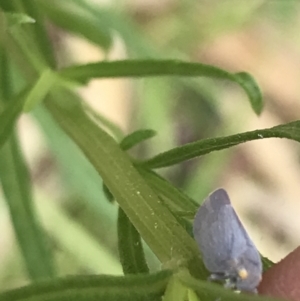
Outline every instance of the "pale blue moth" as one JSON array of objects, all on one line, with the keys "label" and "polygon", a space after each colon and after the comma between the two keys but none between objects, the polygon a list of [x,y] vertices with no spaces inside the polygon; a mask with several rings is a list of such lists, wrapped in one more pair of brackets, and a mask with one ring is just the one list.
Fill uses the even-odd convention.
[{"label": "pale blue moth", "polygon": [[261,280],[262,268],[261,258],[258,251],[240,221],[234,209],[231,205],[229,197],[227,193],[224,189],[217,189],[206,198],[204,202],[197,211],[193,225],[193,234],[202,254],[203,260],[206,267],[211,274],[209,280],[220,280],[225,281],[225,287],[232,288],[236,290],[256,293],[256,288]]}]

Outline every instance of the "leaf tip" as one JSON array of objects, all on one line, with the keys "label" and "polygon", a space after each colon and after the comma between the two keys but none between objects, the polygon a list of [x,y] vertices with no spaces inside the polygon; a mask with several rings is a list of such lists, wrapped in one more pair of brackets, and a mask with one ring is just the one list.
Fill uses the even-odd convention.
[{"label": "leaf tip", "polygon": [[257,83],[253,77],[253,76],[246,72],[239,72],[235,74],[234,75],[235,79],[241,86],[244,89],[247,94],[251,104],[251,106],[256,114],[259,116],[262,112],[264,105],[262,93]]}]

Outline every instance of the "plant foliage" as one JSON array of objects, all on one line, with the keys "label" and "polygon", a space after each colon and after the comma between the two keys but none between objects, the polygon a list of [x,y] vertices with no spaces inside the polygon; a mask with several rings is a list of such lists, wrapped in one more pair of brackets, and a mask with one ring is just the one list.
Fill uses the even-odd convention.
[{"label": "plant foliage", "polygon": [[[172,300],[175,294],[181,300],[196,293],[203,301],[214,300],[220,297],[224,300],[271,300],[266,298],[238,295],[205,281],[208,274],[204,267],[197,247],[188,230],[190,223],[180,216],[179,212],[194,212],[198,204],[151,169],[171,166],[216,151],[228,148],[249,141],[268,138],[287,138],[300,142],[300,120],[266,129],[257,130],[223,137],[203,139],[174,148],[143,161],[138,161],[130,156],[126,151],[155,135],[153,130],[139,130],[118,141],[114,138],[122,135],[115,125],[101,117],[100,122],[95,122],[82,100],[70,87],[70,82],[84,86],[90,79],[124,77],[139,78],[163,76],[190,77],[206,77],[223,81],[230,81],[243,89],[255,113],[260,114],[263,107],[262,95],[255,80],[246,72],[232,73],[214,66],[169,59],[165,60],[154,56],[150,59],[131,59],[119,61],[104,61],[81,65],[73,65],[59,69],[55,60],[55,55],[46,26],[46,20],[65,30],[88,40],[104,50],[109,50],[113,40],[113,31],[117,30],[129,46],[142,53],[145,48],[138,34],[129,36],[130,25],[111,12],[107,12],[98,7],[93,7],[81,0],[63,1],[26,0],[22,1],[0,1],[1,40],[0,91],[1,110],[0,115],[0,177],[16,235],[28,273],[33,282],[29,286],[0,293],[0,301],[29,300],[76,300],[80,301],[97,300],[158,300],[166,293],[165,300]],[[93,168],[93,180],[101,175],[107,195],[119,204],[118,231],[118,240],[120,259],[125,276],[82,276],[66,278],[56,277],[54,262],[31,195],[32,183],[14,130],[15,124],[21,114],[31,111],[39,116],[44,109],[72,144],[77,146],[88,161],[88,168]],[[144,241],[166,269],[155,274],[149,272],[143,249]],[[67,142],[57,133],[53,140],[58,139],[67,148]],[[22,80],[17,81],[10,75],[13,69]]]}]

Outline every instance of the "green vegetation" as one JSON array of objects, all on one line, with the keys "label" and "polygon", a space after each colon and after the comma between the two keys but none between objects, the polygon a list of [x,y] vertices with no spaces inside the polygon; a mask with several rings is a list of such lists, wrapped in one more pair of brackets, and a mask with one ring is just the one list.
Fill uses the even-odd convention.
[{"label": "green vegetation", "polygon": [[[172,50],[166,60],[167,50],[159,51],[143,37],[138,28],[126,14],[91,4],[82,0],[49,1],[39,0],[0,1],[0,178],[5,199],[22,259],[10,275],[1,276],[5,290],[6,278],[15,277],[21,281],[30,280],[31,284],[22,288],[4,291],[0,295],[0,301],[71,300],[158,300],[165,295],[165,300],[194,300],[198,297],[200,301],[218,300],[273,300],[268,298],[239,295],[206,281],[208,274],[201,261],[199,251],[190,234],[191,220],[184,216],[195,213],[199,199],[194,200],[184,192],[184,185],[173,185],[154,169],[168,167],[249,141],[274,137],[291,139],[300,142],[300,120],[269,128],[229,135],[211,130],[211,125],[218,122],[217,114],[210,120],[206,119],[213,106],[210,100],[218,96],[210,92],[225,82],[231,84],[231,88],[243,91],[241,102],[248,100],[255,114],[259,115],[263,108],[263,98],[256,80],[246,72],[233,73],[214,66],[178,59],[182,46]],[[146,82],[143,91],[136,89],[136,93],[142,99],[133,133],[126,135],[110,120],[89,108],[75,88],[85,86],[93,78],[153,78]],[[33,192],[36,186],[27,166],[16,129],[16,123],[22,114],[30,114],[36,121],[58,166],[61,181],[70,195],[81,200],[70,209],[51,202],[51,196]],[[62,54],[55,52],[51,31],[60,29],[87,40],[106,53],[111,49],[116,32],[128,49],[129,59],[80,64],[69,61],[61,66],[56,58]],[[176,110],[175,94],[185,98],[185,93],[191,93],[189,99],[206,99],[197,109],[187,101],[183,112],[204,112],[200,119],[193,118],[202,133],[192,142],[179,146],[170,139],[171,112]],[[228,22],[220,18],[219,22],[231,28],[243,23],[259,7],[253,3]],[[192,45],[187,36],[179,36],[176,45]],[[71,212],[77,205],[80,217],[77,224],[72,221]],[[93,276],[83,274],[120,274],[123,268],[124,276],[99,275]],[[200,194],[205,195],[211,184],[207,183]],[[147,145],[145,156],[139,156],[143,151],[142,145]],[[211,34],[219,30],[216,22]],[[265,258],[264,264],[267,268],[271,263]],[[81,276],[61,277],[73,273]],[[186,1],[191,7],[193,1]],[[162,90],[155,89],[161,84]],[[186,7],[182,7],[183,17]]]}]

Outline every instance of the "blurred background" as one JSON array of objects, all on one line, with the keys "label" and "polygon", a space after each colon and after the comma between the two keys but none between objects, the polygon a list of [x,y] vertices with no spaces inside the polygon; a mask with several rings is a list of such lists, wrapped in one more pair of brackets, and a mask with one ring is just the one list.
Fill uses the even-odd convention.
[{"label": "blurred background", "polygon": [[[136,157],[145,158],[185,143],[204,138],[223,136],[261,128],[266,128],[300,118],[300,34],[300,2],[291,0],[182,0],[95,0],[87,2],[91,9],[103,14],[102,21],[113,27],[113,46],[106,52],[97,45],[89,43],[82,37],[70,34],[49,22],[48,27],[60,66],[106,59],[111,60],[130,58],[175,58],[214,65],[232,72],[246,71],[252,74],[263,91],[265,102],[265,109],[259,118],[252,110],[245,94],[237,85],[222,81],[168,77],[137,79],[94,80],[78,91],[94,109],[117,125],[124,134],[143,128],[150,128],[157,131],[158,135],[131,152]],[[59,275],[78,274],[121,274],[122,270],[118,260],[116,228],[117,205],[108,202],[103,194],[101,179],[70,140],[60,130],[44,110],[31,115],[23,115],[18,124],[18,128],[34,186],[36,204],[40,220],[50,237]],[[227,190],[238,213],[261,253],[275,262],[279,260],[300,244],[300,148],[296,142],[280,139],[268,139],[248,143],[186,162],[171,168],[161,169],[159,173],[200,203],[212,191],[222,186]],[[26,273],[11,225],[7,208],[1,194],[0,229],[0,284],[3,289],[18,286],[28,281]],[[150,264],[154,268],[159,267],[154,258],[150,257]]]}]

